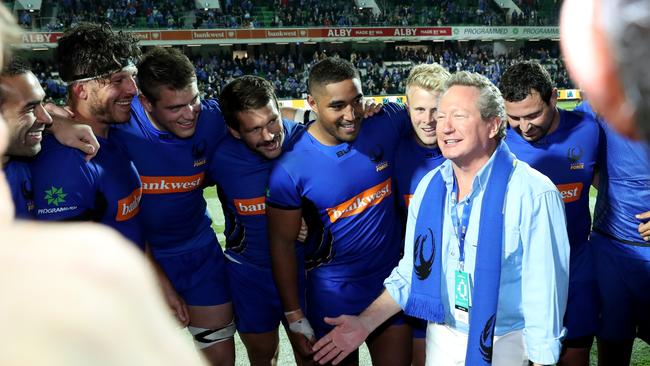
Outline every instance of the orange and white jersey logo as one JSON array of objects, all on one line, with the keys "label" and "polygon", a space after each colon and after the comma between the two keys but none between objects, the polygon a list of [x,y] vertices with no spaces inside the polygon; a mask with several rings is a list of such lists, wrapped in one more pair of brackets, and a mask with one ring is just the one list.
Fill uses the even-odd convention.
[{"label": "orange and white jersey logo", "polygon": [[404,194],[403,197],[405,202],[405,206],[408,208],[410,204],[410,202],[413,196],[413,194]]},{"label": "orange and white jersey logo", "polygon": [[204,178],[204,173],[202,172],[198,174],[190,176],[140,176],[142,182],[144,194],[164,194],[184,192],[189,192],[201,188]]},{"label": "orange and white jersey logo", "polygon": [[116,218],[115,218],[117,222],[129,220],[138,214],[140,207],[140,202],[142,194],[142,187],[138,187],[138,188],[125,198],[119,200],[118,203]]},{"label": "orange and white jersey logo", "polygon": [[355,215],[364,211],[369,207],[376,205],[383,201],[383,199],[391,195],[392,191],[392,187],[391,178],[388,178],[387,180],[366,190],[346,201],[332,208],[327,208],[326,210],[332,223],[336,222],[338,219]]},{"label": "orange and white jersey logo", "polygon": [[243,215],[249,216],[258,215],[265,215],[266,213],[265,197],[261,196],[248,199],[233,199],[234,204],[238,214]]},{"label": "orange and white jersey logo", "polygon": [[579,182],[577,183],[560,184],[556,186],[560,192],[562,199],[564,203],[568,203],[573,202],[579,200],[582,192],[583,187],[582,183]]}]

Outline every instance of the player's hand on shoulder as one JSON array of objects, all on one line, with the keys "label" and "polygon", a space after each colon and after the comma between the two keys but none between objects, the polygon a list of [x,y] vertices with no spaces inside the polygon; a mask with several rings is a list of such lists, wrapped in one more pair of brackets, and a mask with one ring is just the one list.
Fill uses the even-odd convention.
[{"label": "player's hand on shoulder", "polygon": [[372,98],[365,98],[363,104],[364,118],[368,118],[373,116],[381,111],[383,107],[383,103],[378,103]]}]

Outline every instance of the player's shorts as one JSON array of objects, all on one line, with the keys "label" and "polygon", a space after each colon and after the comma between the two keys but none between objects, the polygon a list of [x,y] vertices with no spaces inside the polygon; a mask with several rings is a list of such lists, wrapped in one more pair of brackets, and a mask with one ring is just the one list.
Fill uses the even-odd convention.
[{"label": "player's shorts", "polygon": [[164,271],[177,292],[189,306],[211,306],[224,304],[231,301],[229,286],[227,278],[226,260],[216,238],[208,244],[186,252],[169,254],[162,252],[151,251],[157,262]]},{"label": "player's shorts", "polygon": [[[272,331],[278,328],[280,322],[286,323],[282,304],[273,277],[272,270],[245,262],[237,262],[233,260],[227,260],[228,277],[230,285],[237,330],[242,333],[264,333]],[[304,310],[304,271],[298,270],[298,288],[303,290],[301,294],[301,305]]]},{"label": "player's shorts", "polygon": [[650,290],[648,286],[650,282],[650,260],[643,258],[636,258],[616,254],[617,251],[624,251],[624,247],[629,245],[604,236],[598,233],[592,232],[590,239],[594,253],[595,270],[602,309],[600,327],[598,331],[598,336],[607,341],[622,341],[634,339],[637,335],[637,326],[642,332],[650,328]]},{"label": "player's shorts", "polygon": [[404,318],[406,323],[410,325],[412,330],[412,334],[413,338],[418,339],[426,339],[426,333],[428,322],[425,320],[405,315]]},{"label": "player's shorts", "polygon": [[590,347],[598,327],[599,307],[598,293],[594,270],[592,249],[590,243],[586,242],[581,245],[577,246],[571,248],[569,286],[567,308],[564,319],[564,325],[568,331],[567,336],[564,342],[566,347],[575,348],[581,348]]},{"label": "player's shorts", "polygon": [[[333,327],[324,322],[323,317],[336,317],[342,315],[358,315],[370,305],[383,291],[383,280],[388,275],[358,280],[330,280],[322,277],[312,276],[309,272],[307,283],[306,295],[307,301],[307,316],[314,330],[317,339],[328,333]],[[382,325],[381,329],[386,326],[404,324],[404,316],[401,311]]]}]

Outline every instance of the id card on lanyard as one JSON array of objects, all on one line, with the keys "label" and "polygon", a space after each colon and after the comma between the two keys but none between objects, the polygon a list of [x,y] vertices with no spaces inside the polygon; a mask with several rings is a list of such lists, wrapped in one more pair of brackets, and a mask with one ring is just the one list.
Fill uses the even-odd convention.
[{"label": "id card on lanyard", "polygon": [[[454,318],[458,321],[469,324],[469,312],[472,303],[471,298],[471,285],[469,273],[464,270],[465,254],[465,237],[471,212],[473,200],[470,195],[467,200],[462,210],[461,214],[459,219],[457,207],[451,207],[451,216],[454,230],[459,242],[459,256],[458,267],[455,272],[455,284],[454,289],[455,297],[454,306]],[[457,182],[454,176],[454,184],[452,194],[453,202],[457,202],[458,190]]]}]

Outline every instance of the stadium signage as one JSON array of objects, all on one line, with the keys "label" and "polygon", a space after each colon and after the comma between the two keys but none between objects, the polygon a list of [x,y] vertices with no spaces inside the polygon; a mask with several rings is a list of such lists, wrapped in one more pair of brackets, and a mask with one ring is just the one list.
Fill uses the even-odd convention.
[{"label": "stadium signage", "polygon": [[[441,27],[366,27],[292,28],[240,29],[208,29],[186,30],[142,30],[130,31],[141,40],[142,45],[171,45],[241,43],[311,42],[372,41],[376,40],[391,41],[462,40],[467,39],[484,40],[546,38],[551,39],[559,38],[559,27]],[[23,35],[23,42],[25,47],[55,47],[57,39],[63,34],[59,32],[28,32]]]},{"label": "stadium signage", "polygon": [[508,39],[528,39],[532,38],[559,39],[559,27],[453,27],[453,39],[491,40]]}]

